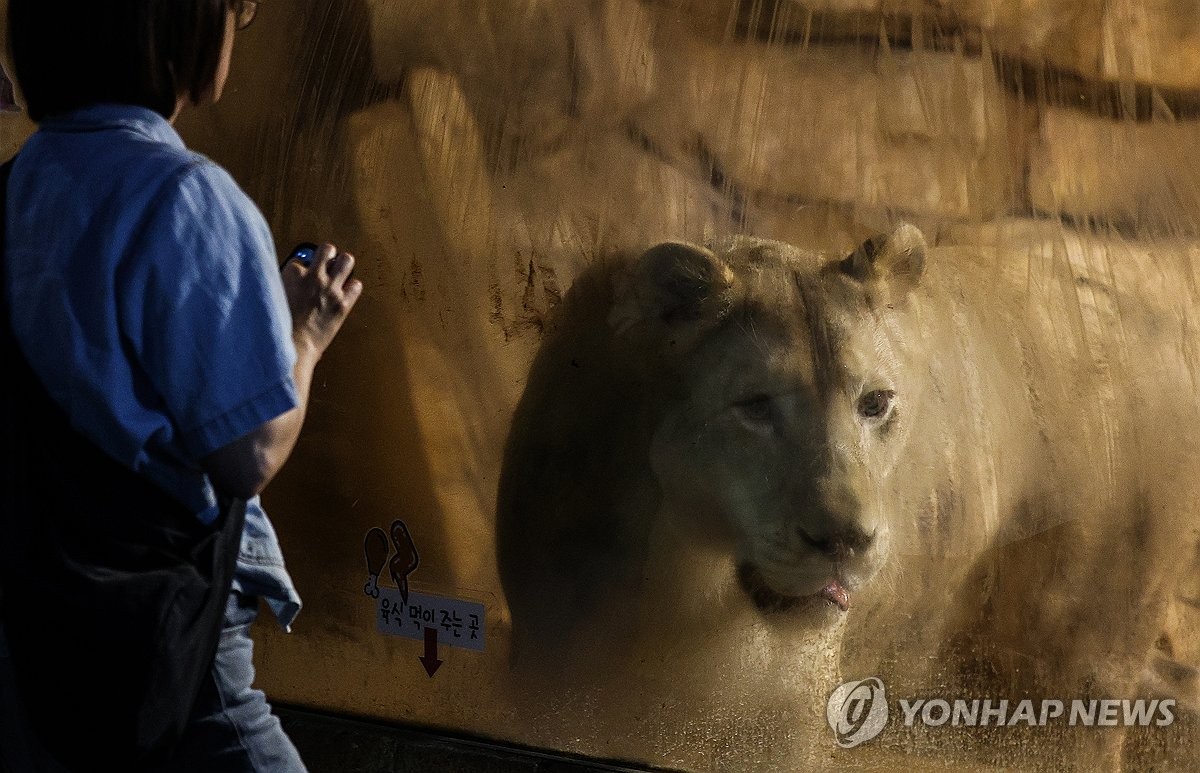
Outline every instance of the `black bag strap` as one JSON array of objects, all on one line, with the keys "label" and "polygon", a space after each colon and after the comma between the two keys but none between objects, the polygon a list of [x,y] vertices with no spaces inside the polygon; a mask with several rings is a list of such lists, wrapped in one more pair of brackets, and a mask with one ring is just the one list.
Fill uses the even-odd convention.
[{"label": "black bag strap", "polygon": [[[0,165],[0,205],[7,214],[7,187],[16,156]],[[6,222],[0,222],[0,241],[2,241],[6,228]]]},{"label": "black bag strap", "polygon": [[[11,352],[16,345],[11,330],[11,315],[8,303],[6,245],[8,210],[8,186],[16,156],[0,165],[0,316],[0,362],[12,361]],[[4,476],[0,499],[3,503],[3,512],[10,514],[15,512],[17,504],[16,488],[21,479],[19,467],[22,463],[17,441],[17,432],[3,431],[3,456],[0,460]],[[11,416],[14,409],[13,390],[6,379],[0,379],[0,410],[4,418]],[[0,528],[8,535],[9,521],[14,519],[10,516],[0,519]],[[3,572],[0,571],[0,610],[3,609],[4,589]],[[8,562],[0,547],[0,570]],[[4,543],[11,543],[12,539],[5,539]]]}]

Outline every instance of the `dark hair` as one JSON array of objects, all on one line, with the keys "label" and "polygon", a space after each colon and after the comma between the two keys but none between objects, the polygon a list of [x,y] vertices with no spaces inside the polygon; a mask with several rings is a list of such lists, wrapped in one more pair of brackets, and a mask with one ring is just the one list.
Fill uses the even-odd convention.
[{"label": "dark hair", "polygon": [[9,0],[9,42],[15,70],[14,76],[24,95],[28,114],[34,121],[94,104],[113,103],[140,105],[154,110],[168,118],[175,113],[178,97],[185,94],[197,104],[214,85],[225,33],[229,0]]}]

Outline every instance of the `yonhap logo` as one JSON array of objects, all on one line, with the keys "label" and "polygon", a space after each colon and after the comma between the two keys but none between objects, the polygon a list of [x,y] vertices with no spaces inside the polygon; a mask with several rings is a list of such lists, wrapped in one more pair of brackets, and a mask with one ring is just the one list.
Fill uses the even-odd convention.
[{"label": "yonhap logo", "polygon": [[844,683],[834,690],[827,703],[827,720],[830,728],[834,731],[838,745],[843,748],[853,748],[876,737],[881,732],[888,720],[888,709],[885,687],[879,678],[872,677],[861,680]]},{"label": "yonhap logo", "polygon": [[[1176,702],[1174,698],[1150,699],[1076,699],[1012,700],[992,697],[988,698],[941,698],[899,699],[897,722],[909,729],[918,724],[929,729],[947,726],[958,728],[1027,726],[1034,727],[1062,726],[1083,728],[1098,727],[1168,727],[1176,721]],[[888,723],[889,709],[884,683],[878,677],[843,683],[834,690],[828,699],[826,717],[839,746],[848,750],[876,738]]]}]

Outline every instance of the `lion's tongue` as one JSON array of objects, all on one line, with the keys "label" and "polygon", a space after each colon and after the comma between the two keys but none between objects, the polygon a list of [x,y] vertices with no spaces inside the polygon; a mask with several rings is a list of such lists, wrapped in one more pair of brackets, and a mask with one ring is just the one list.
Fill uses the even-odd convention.
[{"label": "lion's tongue", "polygon": [[837,605],[840,610],[844,612],[849,609],[849,594],[846,589],[838,580],[834,579],[829,582],[819,593],[820,596]]}]

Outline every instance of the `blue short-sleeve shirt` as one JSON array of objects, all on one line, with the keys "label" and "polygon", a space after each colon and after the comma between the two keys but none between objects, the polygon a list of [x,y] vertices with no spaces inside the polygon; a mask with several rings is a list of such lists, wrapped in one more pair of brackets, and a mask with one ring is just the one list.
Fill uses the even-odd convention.
[{"label": "blue short-sleeve shirt", "polygon": [[[126,105],[100,105],[44,121],[18,154],[8,189],[6,270],[14,334],[28,362],[75,428],[116,459],[156,482],[209,523],[217,515],[216,496],[199,460],[297,405],[291,323],[271,235],[263,215],[223,168],[188,149],[168,122],[152,110]],[[274,530],[255,497],[250,503],[234,587],[266,598],[285,627],[299,610],[299,599],[286,572]]]}]

